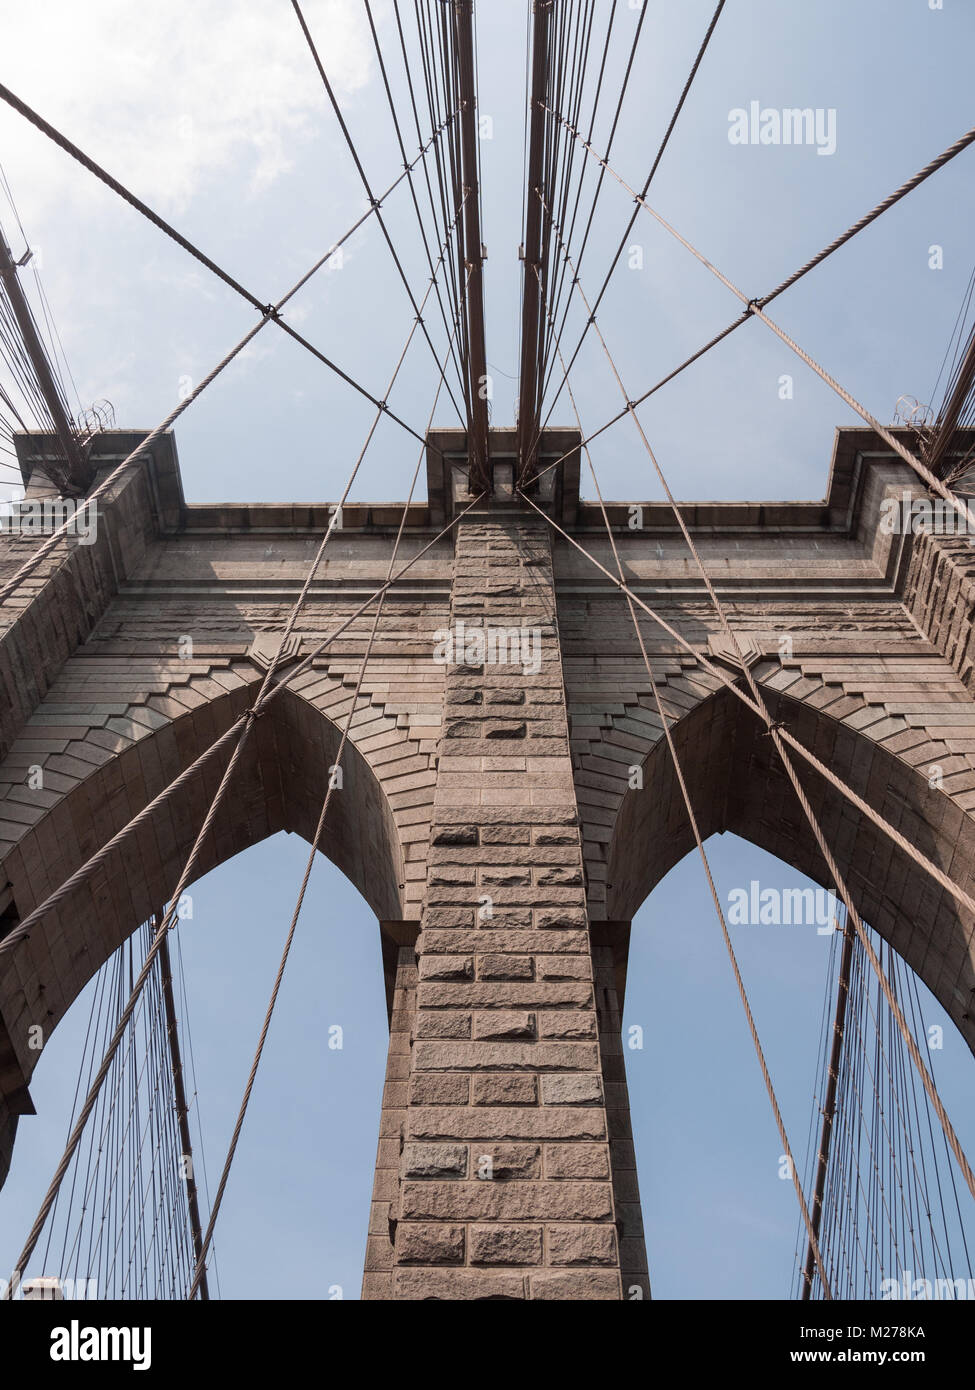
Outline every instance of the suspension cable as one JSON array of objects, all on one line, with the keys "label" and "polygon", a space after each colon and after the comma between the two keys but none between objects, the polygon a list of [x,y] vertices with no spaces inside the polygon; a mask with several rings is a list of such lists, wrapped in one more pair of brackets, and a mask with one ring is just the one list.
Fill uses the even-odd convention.
[{"label": "suspension cable", "polygon": [[[597,324],[596,329],[615,378],[679,527],[701,577],[724,633],[733,646],[745,680],[794,790],[835,884],[899,1027],[911,1057],[933,1105],[971,1193],[975,1198],[975,1177],[883,970],[815,813],[798,777],[777,723],[773,720],[695,544],[693,538],[628,396],[617,368]],[[588,305],[577,276],[572,281]]]},{"label": "suspension cable", "polygon": [[[414,183],[411,174],[407,181],[428,268],[435,281],[435,292],[441,318],[451,346],[449,355],[454,365],[462,391],[466,393],[466,386],[453,346],[453,337],[435,274],[434,264]],[[378,61],[387,103],[393,123],[398,145],[405,169],[407,156],[403,135],[392,92],[389,76],[371,6],[368,0],[364,0],[373,45]],[[434,213],[434,226],[437,220]]]},{"label": "suspension cable", "polygon": [[[632,195],[639,208],[644,208],[673,237],[742,302],[746,318],[753,315],[764,323],[888,444],[926,483],[956,510],[970,532],[975,532],[975,518],[964,501],[955,494],[864,407],[778,325],[764,311],[763,305],[845,242],[856,232],[853,228],[763,300],[751,299],[658,212],[628,185],[603,159],[599,163]],[[926,176],[975,140],[975,127],[921,173]],[[878,215],[908,189],[906,184],[892,200],[888,199],[873,215]],[[568,127],[575,138],[583,139],[576,129]],[[628,412],[633,403],[625,394]],[[862,219],[857,228],[867,225],[867,219]],[[590,309],[590,322],[594,322],[594,310]],[[564,118],[556,114],[556,118],[567,125]]]},{"label": "suspension cable", "polygon": [[[0,82],[0,98],[4,101],[114,192],[134,208],[255,308],[263,311],[266,304],[257,297],[179,232],[156,212],[99,165],[76,145]],[[382,204],[425,156],[456,116],[455,111],[439,125],[415,158],[341,238],[309,270],[277,304],[279,310],[335,253],[363,223],[376,213]]]},{"label": "suspension cable", "polygon": [[[975,127],[973,127],[844,232],[770,292],[757,298],[754,303],[762,309],[831,255],[975,141]],[[677,367],[632,401],[633,406],[639,406],[752,318],[751,311],[746,311],[723,329]],[[584,443],[590,443],[628,415],[628,408],[624,408],[585,438]],[[537,472],[536,479],[561,464],[577,446]],[[579,136],[584,147],[589,143]],[[600,158],[590,149],[593,158]]]},{"label": "suspension cable", "polygon": [[[30,1232],[16,1267],[22,1270],[31,1256],[96,1101],[163,941],[174,920],[180,898],[192,875],[214,820],[232,780],[290,636],[334,529],[330,522],[281,635],[275,655],[269,665],[254,702],[248,711],[226,768],[184,865],[169,908],[160,921],[144,962],[113,1036]],[[380,411],[353,468],[343,496],[343,502],[357,474],[381,413]],[[394,382],[423,313],[418,305],[416,318],[393,374]],[[194,1280],[194,1295],[200,1281]],[[9,1284],[4,1296],[11,1297]],[[383,593],[391,581],[387,578]]]},{"label": "suspension cable", "polygon": [[[84,511],[111,488],[132,464],[149,451],[152,445],[203,392],[269,321],[273,320],[286,332],[366,398],[379,410],[427,447],[441,452],[391,410],[386,400],[381,400],[361,386],[333,363],[311,343],[278,316],[280,309],[309,277],[312,271],[306,273],[277,303],[263,307],[261,321],[249,331],[221,361],[127,457],[120,462],[90,494],[78,504]],[[34,549],[28,559],[0,588],[0,605],[4,602],[37,567],[76,522],[69,518]],[[418,308],[415,322],[422,323],[422,317]],[[324,264],[325,256],[316,265]]]},{"label": "suspension cable", "polygon": [[[112,854],[139,829],[149,824],[158,810],[187,785],[207,764],[245,725],[248,715],[244,713],[232,724],[191,764],[82,865],[0,941],[0,957],[28,938],[31,928],[61,904],[78,887],[109,859]],[[258,709],[262,714],[273,699],[309,669],[328,647],[332,644],[390,588],[425,555],[445,538],[477,503],[476,499],[449,522],[399,569],[390,582],[382,584],[361,603],[349,617],[330,633],[304,658],[280,677],[269,689]]]},{"label": "suspension cable", "polygon": [[[717,4],[669,122],[642,189],[642,196],[645,197],[655,176],[708,47],[726,1],[719,0]],[[635,207],[595,301],[595,308],[599,306],[617,266],[639,212],[639,208]],[[590,326],[587,322],[572,355],[561,384],[545,418],[542,428],[548,423],[557,403],[567,374],[571,369],[582,347]],[[571,298],[570,294],[558,336],[559,343],[564,329]],[[546,392],[551,379],[551,371],[544,387]],[[571,234],[567,239],[567,244],[571,246]],[[592,139],[591,125],[588,140]],[[581,252],[578,261],[581,265]]]},{"label": "suspension cable", "polygon": [[[246,1115],[280,988],[282,983],[304,901],[336,783],[330,776],[265,1015],[234,1129],[202,1242],[197,1248],[197,1263],[188,1298],[192,1301],[198,1288],[205,1287],[207,1256]],[[340,769],[369,661],[378,631],[385,600],[385,591],[377,603],[369,636],[360,662],[358,675],[333,765]],[[412,499],[426,452],[421,449],[402,511],[386,574],[387,585],[391,582]],[[427,426],[431,429],[440,393],[439,383]]]},{"label": "suspension cable", "polygon": [[423,335],[435,360],[443,384],[459,418],[463,424],[464,416],[454,396],[442,365],[426,326],[422,319],[417,302],[374,195],[357,150],[305,19],[298,0],[291,0],[293,8],[350,152],[370,204],[374,206],[378,223],[391,254],[398,274],[403,284],[414,313],[418,316]]},{"label": "suspension cable", "polygon": [[[673,738],[670,720],[665,713],[633,602],[628,596],[627,602],[640,650],[687,815],[702,863],[754,1047],[786,1158],[801,1214],[808,1232],[810,1248],[827,1297],[831,1297],[829,1282],[819,1249],[818,1232],[812,1223],[771,1077],[712,873],[710,864],[693,807],[685,777]],[[596,490],[598,501],[619,576],[622,582],[624,572],[590,452],[587,447],[585,453]],[[582,425],[570,384],[569,393],[579,430],[582,435]]]}]

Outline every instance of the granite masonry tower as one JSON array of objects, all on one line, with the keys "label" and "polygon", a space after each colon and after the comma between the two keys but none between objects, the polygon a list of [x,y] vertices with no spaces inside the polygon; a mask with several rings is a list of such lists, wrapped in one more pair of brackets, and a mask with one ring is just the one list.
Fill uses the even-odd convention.
[{"label": "granite masonry tower", "polygon": [[[381,935],[391,1032],[363,1291],[367,1299],[640,1299],[650,1295],[626,1082],[623,1017],[630,921],[655,884],[693,845],[629,612],[619,590],[548,525],[548,516],[612,569],[600,509],[579,497],[576,437],[547,430],[539,458],[567,457],[531,494],[545,516],[527,507],[513,486],[514,432],[493,431],[490,440],[494,487],[390,591],[356,708],[321,848],[369,901]],[[172,435],[163,437],[104,500],[90,545],[66,540],[0,611],[0,936],[7,933],[145,806],[249,706],[330,516],[326,505],[185,505]],[[869,430],[839,430],[825,502],[687,504],[684,513],[774,715],[969,893],[975,891],[975,733],[972,552],[967,538],[906,534],[881,526],[883,500],[923,495],[911,471]],[[96,970],[170,895],[223,768],[218,759],[0,962],[0,1173],[5,1174],[20,1115],[31,1114],[32,1027],[51,1031]],[[826,871],[768,739],[747,708],[647,617],[643,634],[703,833],[734,831],[826,885]],[[311,838],[352,699],[372,617],[365,613],[258,720],[238,777],[207,843],[201,873],[281,829]],[[804,782],[864,918],[898,949],[975,1046],[973,922],[837,792],[805,772]],[[607,504],[628,582],[699,651],[736,672],[702,583],[666,504]],[[403,505],[346,505],[285,660],[295,664],[383,582]],[[430,437],[427,502],[411,504],[400,555],[408,561],[471,502],[466,434],[445,430]],[[42,436],[17,441],[30,498],[45,494]],[[111,430],[98,437],[93,462],[102,477],[142,436]],[[0,533],[0,575],[12,574],[35,542]],[[641,1066],[666,1065],[665,1044],[645,1018]]]}]

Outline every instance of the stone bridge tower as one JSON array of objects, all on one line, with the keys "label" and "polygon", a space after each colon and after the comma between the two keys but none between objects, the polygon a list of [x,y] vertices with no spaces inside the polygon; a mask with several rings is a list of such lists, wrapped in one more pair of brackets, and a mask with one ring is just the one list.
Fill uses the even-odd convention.
[{"label": "stone bridge tower", "polygon": [[[650,1295],[620,1037],[630,921],[649,891],[693,845],[627,608],[616,588],[511,493],[512,433],[492,433],[496,492],[426,553],[390,593],[357,705],[322,848],[368,900],[380,924],[390,1021],[390,1044],[363,1294],[368,1299],[631,1299]],[[6,934],[182,771],[249,706],[329,517],[320,505],[186,506],[171,435],[125,475],[101,508],[92,544],[64,543],[0,611],[0,936]],[[892,533],[881,524],[883,499],[922,495],[911,473],[870,430],[839,430],[825,502],[687,504],[685,516],[777,718],[969,893],[975,891],[975,739],[972,554],[966,538]],[[32,1026],[49,1034],[87,981],[135,927],[167,900],[223,768],[214,764],[0,962],[0,1172],[5,1173],[19,1116],[31,1113]],[[742,704],[647,618],[642,629],[703,833],[733,830],[825,884],[825,870],[768,739]],[[371,627],[367,612],[258,721],[237,781],[208,841],[201,873],[282,828],[311,838]],[[803,778],[863,916],[904,955],[975,1047],[973,923],[866,819],[814,774]],[[628,581],[698,649],[721,657],[717,620],[666,504],[608,506]],[[301,618],[294,656],[307,652],[383,582],[402,507],[347,504]],[[468,502],[466,436],[442,431],[429,451],[428,502],[410,505],[401,557],[408,561]],[[570,456],[538,505],[611,569],[600,510],[578,498],[578,456]],[[442,642],[463,630],[527,633],[517,660],[446,659]],[[18,443],[30,497],[44,494],[43,439],[25,435]],[[103,475],[143,437],[122,430],[99,436],[96,461]],[[32,540],[0,537],[0,577],[22,564]],[[572,449],[572,435],[547,433],[542,460]]]}]

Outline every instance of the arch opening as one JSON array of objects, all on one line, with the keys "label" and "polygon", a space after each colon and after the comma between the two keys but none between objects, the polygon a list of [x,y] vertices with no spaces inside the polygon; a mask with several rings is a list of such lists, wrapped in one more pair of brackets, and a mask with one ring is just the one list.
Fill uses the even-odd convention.
[{"label": "arch opening", "polygon": [[[260,1299],[355,1298],[365,1251],[372,1173],[386,1055],[385,1007],[380,952],[370,907],[336,865],[319,860],[313,873],[215,1234],[215,1261],[209,1268],[210,1297]],[[204,1226],[226,1152],[307,854],[305,842],[279,832],[220,865],[194,884],[191,911],[169,936],[192,1140],[192,1160]],[[176,1151],[153,1149],[143,1086],[139,1132],[123,1136],[130,1092],[123,1089],[115,1101],[116,1122],[110,1122],[109,1096],[91,1120],[97,1154],[92,1164],[83,1139],[79,1175],[70,1167],[59,1202],[26,1273],[66,1279],[67,1297],[173,1297],[174,1293],[142,1293],[140,1265],[146,1251],[163,1258],[152,1242],[159,1220],[156,1174],[163,1193]],[[83,990],[44,1049],[32,1084],[38,1116],[23,1123],[0,1204],[0,1248],[10,1267],[61,1154],[98,977]],[[146,1188],[144,1221],[132,1212],[115,1228],[131,1176],[134,1150],[152,1180],[132,1184],[136,1209]],[[99,1213],[111,1189],[116,1195],[105,1232],[99,1232]],[[157,1039],[163,1055],[147,1067],[166,1066],[165,1039]],[[143,1232],[129,1247],[134,1220]],[[187,1284],[177,1281],[175,1297],[185,1297]],[[81,1193],[87,1192],[88,1213],[81,1213]]]},{"label": "arch opening", "polygon": [[[39,1054],[31,1044],[31,1028],[39,1024],[48,1038],[88,982],[137,927],[169,900],[229,756],[229,750],[208,765],[57,909],[49,914],[11,954],[0,978],[0,1175],[5,1175],[19,1116],[33,1111],[27,1087]],[[103,764],[59,799],[8,853],[3,866],[19,919],[42,901],[187,767],[251,705],[254,684],[217,697],[154,731]],[[341,727],[302,696],[286,688],[257,721],[198,862],[196,881],[247,849],[285,830],[311,844],[341,738]],[[342,755],[342,783],[333,793],[319,849],[348,880],[382,922],[401,918],[402,852],[392,809],[375,773],[351,739]]]},{"label": "arch opening", "polygon": [[[799,776],[862,916],[902,957],[940,1003],[975,1052],[975,924],[928,874],[811,768],[795,758]],[[727,830],[788,864],[826,891],[835,886],[772,743],[755,717],[724,688],[705,699],[673,726],[673,737],[703,839]],[[970,895],[975,887],[975,821],[944,791],[930,784],[924,769],[912,766],[860,732],[814,708],[765,687],[771,713],[927,857],[949,872]],[[665,741],[659,738],[643,762],[643,787],[627,791],[617,816],[607,855],[607,918],[630,921],[658,883],[695,845]]]},{"label": "arch opening", "polygon": [[[806,1244],[792,1182],[783,1176],[782,1148],[704,876],[695,849],[665,874],[633,919],[622,1034],[636,1161],[654,1298],[782,1299],[791,1297],[804,1262]],[[819,934],[816,923],[782,924],[751,922],[729,928],[806,1197],[811,1198],[811,1165],[819,1144],[822,1092],[816,1081],[826,1053],[822,1027],[830,1023],[836,988],[828,968],[834,938]],[[975,1153],[972,1068],[968,1044],[922,985],[923,1024],[943,1025],[943,1048],[927,1058],[966,1153]],[[731,834],[715,834],[705,843],[722,900],[746,872],[777,891],[813,883],[789,865]],[[912,1163],[898,1134],[902,1120],[886,1098],[877,1122],[871,1070],[879,1083],[886,1072],[867,1029],[862,1035],[871,1049],[847,1123],[878,1126],[880,1141],[873,1152],[889,1180],[892,1141],[909,1191]],[[935,1119],[925,1170],[935,1222],[940,1224],[939,1191],[929,1160],[934,1149],[942,1156],[941,1180],[953,1243],[960,1231],[950,1182],[944,1182],[950,1161]],[[857,1205],[857,1185],[846,1191],[842,1164],[831,1172],[826,1197]],[[941,1271],[910,1258],[881,1268],[875,1283],[908,1267],[931,1278]],[[878,1199],[873,1218],[884,1256],[893,1248],[883,1200]],[[885,1191],[896,1224],[909,1200],[895,1181]],[[958,1197],[970,1237],[975,1211],[959,1176]],[[869,1196],[874,1160],[865,1144],[861,1180]],[[868,1222],[857,1228],[868,1258],[874,1252]],[[859,1030],[848,1025],[850,1054],[863,1048]],[[913,1254],[914,1236],[901,1224],[898,1239]],[[968,1269],[959,1263],[951,1272],[964,1277]],[[888,1056],[894,1042],[886,1021]],[[910,1071],[900,1077],[910,1091]],[[922,1167],[919,1148],[912,1161]]]}]

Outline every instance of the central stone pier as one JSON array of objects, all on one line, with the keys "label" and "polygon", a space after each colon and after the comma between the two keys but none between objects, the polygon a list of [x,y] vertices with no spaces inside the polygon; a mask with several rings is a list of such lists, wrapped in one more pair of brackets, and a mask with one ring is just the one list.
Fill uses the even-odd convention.
[{"label": "central stone pier", "polygon": [[[611,1299],[649,1297],[621,1048],[616,964],[627,927],[602,921],[590,932],[579,814],[575,796],[549,528],[541,517],[512,500],[502,477],[493,497],[457,522],[449,629],[438,631],[434,658],[445,665],[445,703],[424,898],[416,943],[399,945],[393,987],[389,1064],[363,1297],[370,1299]],[[452,505],[468,505],[465,472],[458,466],[445,489]],[[409,942],[409,924],[385,924],[385,938]]]}]

